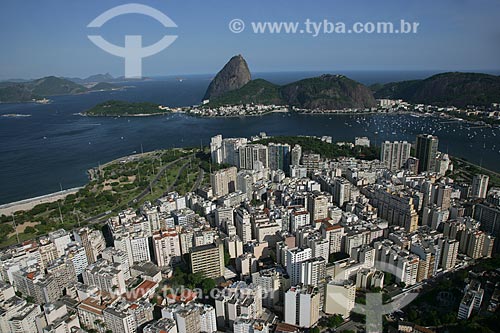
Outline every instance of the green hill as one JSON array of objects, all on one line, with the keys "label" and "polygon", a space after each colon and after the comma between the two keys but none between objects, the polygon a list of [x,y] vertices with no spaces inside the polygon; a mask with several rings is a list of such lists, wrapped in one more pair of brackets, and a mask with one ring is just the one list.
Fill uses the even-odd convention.
[{"label": "green hill", "polygon": [[332,109],[355,108],[363,108],[375,106],[376,102],[370,90],[363,85],[344,76],[338,75],[323,75],[319,77],[306,79],[291,83],[284,86],[279,86],[262,79],[253,80],[249,82],[241,88],[227,92],[216,98],[210,101],[209,106],[231,105],[255,103],[256,104],[266,104],[289,105],[307,109]]},{"label": "green hill", "polygon": [[31,89],[33,94],[41,96],[49,96],[71,94],[86,92],[88,90],[84,86],[80,85],[68,80],[52,76],[42,78],[31,82],[26,85]]},{"label": "green hill", "polygon": [[375,91],[375,98],[381,98],[402,99],[412,103],[417,103],[432,104],[442,106],[452,106],[463,107],[467,105],[488,106],[492,103],[496,103],[500,102],[500,77],[486,74],[476,73],[449,72],[435,75],[423,80],[419,80],[396,82],[386,84]]},{"label": "green hill", "polygon": [[209,106],[231,105],[242,104],[283,104],[283,102],[280,95],[279,86],[273,84],[263,79],[257,79],[249,82],[242,87],[238,89],[230,91],[220,96],[210,100]]},{"label": "green hill", "polygon": [[168,111],[160,109],[158,104],[143,102],[136,103],[121,101],[114,100],[110,100],[99,104],[90,109],[85,112],[85,115],[92,116],[127,116],[148,115],[163,114],[168,112]]},{"label": "green hill", "polygon": [[323,75],[319,77],[306,79],[291,83],[281,87],[281,96],[289,105],[307,109],[332,109],[355,108],[366,108],[375,106],[376,102],[371,91],[365,86],[342,75]]}]

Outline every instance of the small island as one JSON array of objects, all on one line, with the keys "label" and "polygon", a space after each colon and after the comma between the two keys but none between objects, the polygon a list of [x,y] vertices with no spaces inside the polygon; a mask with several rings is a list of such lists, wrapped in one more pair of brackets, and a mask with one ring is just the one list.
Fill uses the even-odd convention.
[{"label": "small island", "polygon": [[123,101],[111,100],[99,104],[84,112],[83,115],[88,116],[106,116],[110,117],[129,116],[146,116],[161,115],[166,114],[172,112],[170,108],[158,104],[146,102],[129,102]]}]

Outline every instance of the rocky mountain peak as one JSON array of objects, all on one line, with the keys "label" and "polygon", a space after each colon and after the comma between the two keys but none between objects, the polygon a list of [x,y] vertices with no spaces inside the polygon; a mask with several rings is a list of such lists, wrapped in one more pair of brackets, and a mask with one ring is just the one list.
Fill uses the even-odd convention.
[{"label": "rocky mountain peak", "polygon": [[204,99],[211,99],[222,95],[227,92],[241,88],[251,80],[251,75],[247,63],[241,54],[232,57],[229,61],[217,74],[210,84],[205,94]]}]

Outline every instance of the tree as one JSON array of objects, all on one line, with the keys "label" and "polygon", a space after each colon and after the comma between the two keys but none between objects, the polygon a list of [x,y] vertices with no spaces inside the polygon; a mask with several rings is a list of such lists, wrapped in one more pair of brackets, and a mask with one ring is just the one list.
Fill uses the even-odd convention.
[{"label": "tree", "polygon": [[313,333],[319,333],[321,332],[320,328],[316,326],[317,327],[312,328],[310,332]]},{"label": "tree", "polygon": [[334,328],[339,326],[339,325],[343,323],[343,318],[341,315],[337,314],[334,315],[328,318],[327,322],[327,326],[330,328]]},{"label": "tree", "polygon": [[189,275],[189,280],[193,286],[197,286],[201,284],[205,277],[204,276],[202,272],[199,272]]},{"label": "tree", "polygon": [[208,295],[208,293],[216,287],[216,284],[214,280],[212,279],[207,278],[202,281],[201,286],[202,289],[205,294]]},{"label": "tree", "polygon": [[25,228],[23,232],[25,234],[32,234],[36,233],[36,229],[34,227],[29,226],[25,227]]}]

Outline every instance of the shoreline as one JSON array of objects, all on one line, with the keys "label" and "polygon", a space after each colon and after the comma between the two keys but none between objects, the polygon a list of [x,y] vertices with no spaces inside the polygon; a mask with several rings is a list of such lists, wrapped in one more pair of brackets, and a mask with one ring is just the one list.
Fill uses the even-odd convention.
[{"label": "shoreline", "polygon": [[27,211],[32,209],[37,205],[47,203],[51,203],[67,197],[68,195],[77,193],[81,189],[85,186],[81,186],[51,193],[35,197],[25,199],[0,205],[0,215],[4,215],[8,216],[18,211]]},{"label": "shoreline", "polygon": [[173,113],[175,113],[170,111],[168,112],[157,113],[145,114],[133,114],[113,115],[93,115],[82,113],[77,113],[75,114],[84,117],[104,118],[114,118],[125,117],[123,118],[132,117],[145,117],[162,116]]}]

